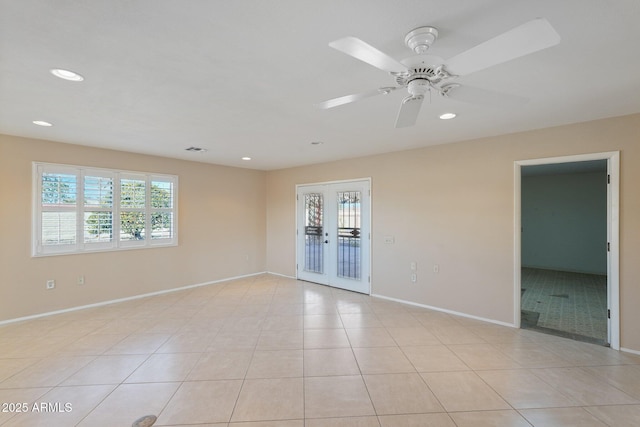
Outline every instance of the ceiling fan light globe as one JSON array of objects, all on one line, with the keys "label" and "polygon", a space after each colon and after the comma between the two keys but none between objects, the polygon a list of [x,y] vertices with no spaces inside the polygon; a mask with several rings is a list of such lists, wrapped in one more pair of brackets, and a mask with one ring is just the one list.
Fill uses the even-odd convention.
[{"label": "ceiling fan light globe", "polygon": [[431,86],[427,79],[416,79],[409,82],[407,86],[408,93],[414,97],[423,96],[430,90]]}]

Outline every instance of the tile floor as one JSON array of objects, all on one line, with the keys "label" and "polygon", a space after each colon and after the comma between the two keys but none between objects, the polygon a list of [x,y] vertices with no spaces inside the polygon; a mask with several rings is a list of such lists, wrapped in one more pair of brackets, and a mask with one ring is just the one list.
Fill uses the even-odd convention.
[{"label": "tile floor", "polygon": [[526,330],[518,330],[271,275],[250,278],[2,326],[0,329],[0,426],[129,426],[142,415],[157,414],[156,426],[294,427],[613,426],[640,426],[640,357],[589,344]]},{"label": "tile floor", "polygon": [[558,332],[577,339],[598,343],[607,343],[607,276],[530,268],[522,268],[522,292],[521,309],[540,314],[536,325],[528,326],[551,333]]}]

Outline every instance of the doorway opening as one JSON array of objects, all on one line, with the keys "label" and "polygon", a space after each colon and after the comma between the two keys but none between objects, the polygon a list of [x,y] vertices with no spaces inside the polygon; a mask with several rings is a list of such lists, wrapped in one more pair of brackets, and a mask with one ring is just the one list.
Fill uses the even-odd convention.
[{"label": "doorway opening", "polygon": [[297,261],[297,279],[331,286],[370,295],[370,180],[355,180],[296,186],[297,209]]},{"label": "doorway opening", "polygon": [[619,348],[618,253],[618,210],[619,154],[614,152],[516,162],[516,240],[515,279],[516,325],[573,339]]}]

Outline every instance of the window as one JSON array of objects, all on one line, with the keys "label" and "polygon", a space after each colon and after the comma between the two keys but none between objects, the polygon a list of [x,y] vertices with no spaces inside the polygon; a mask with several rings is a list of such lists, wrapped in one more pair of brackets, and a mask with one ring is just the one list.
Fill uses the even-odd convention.
[{"label": "window", "polygon": [[34,184],[33,256],[38,256],[108,250],[177,245],[177,177],[173,176],[40,163],[34,163]]}]

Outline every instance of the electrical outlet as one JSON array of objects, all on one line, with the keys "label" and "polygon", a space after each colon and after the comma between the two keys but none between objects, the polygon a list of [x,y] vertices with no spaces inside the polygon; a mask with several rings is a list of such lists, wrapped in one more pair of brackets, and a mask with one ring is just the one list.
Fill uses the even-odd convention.
[{"label": "electrical outlet", "polygon": [[438,264],[434,264],[433,268],[433,272],[435,273],[439,273],[439,266]]},{"label": "electrical outlet", "polygon": [[50,290],[55,288],[55,280],[47,280],[46,283],[46,289]]},{"label": "electrical outlet", "polygon": [[85,283],[85,279],[83,275],[79,275],[81,276],[78,276],[77,280],[77,284],[80,285],[84,285]]},{"label": "electrical outlet", "polygon": [[417,274],[413,273],[411,276],[411,282],[415,283],[416,281],[417,283]]},{"label": "electrical outlet", "polygon": [[414,261],[410,263],[410,268],[412,271],[416,271],[417,269],[417,262]]}]

